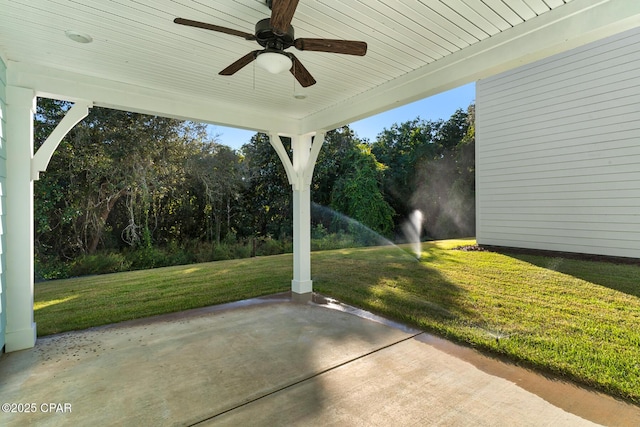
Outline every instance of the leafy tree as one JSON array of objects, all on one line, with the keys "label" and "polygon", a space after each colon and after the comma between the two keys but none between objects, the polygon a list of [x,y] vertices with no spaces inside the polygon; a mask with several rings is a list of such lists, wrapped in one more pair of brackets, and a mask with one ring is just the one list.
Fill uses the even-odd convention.
[{"label": "leafy tree", "polygon": [[438,123],[421,120],[417,118],[406,122],[392,125],[390,129],[383,129],[372,146],[372,152],[378,160],[386,166],[383,182],[383,188],[388,201],[398,214],[400,219],[405,218],[413,211],[414,207],[409,202],[415,191],[416,168],[418,163],[425,159],[438,158],[437,146],[434,142],[438,127]]},{"label": "leafy tree", "polygon": [[356,137],[353,131],[347,126],[342,127],[326,133],[323,145],[318,157],[311,186],[313,202],[326,207],[330,206],[331,202],[332,194],[336,181],[345,173],[349,170],[350,166],[347,159],[353,152],[359,150],[357,147],[361,142]]},{"label": "leafy tree", "polygon": [[[219,244],[221,239],[223,224],[225,225],[225,234],[232,231],[231,222],[239,197],[239,192],[241,187],[240,158],[237,153],[228,147],[215,143],[210,144],[203,144],[201,150],[193,154],[187,164],[188,172],[196,182],[203,187],[202,192],[206,202],[204,207],[207,223],[206,235],[208,240],[214,240]],[[213,218],[213,225],[208,219]]]},{"label": "leafy tree", "polygon": [[[245,239],[255,236],[288,240],[292,233],[291,188],[280,160],[265,134],[257,133],[238,153],[208,137],[204,125],[95,107],[89,115],[68,134],[52,157],[48,170],[35,185],[36,260],[71,260],[83,254],[93,254],[100,250],[131,248],[123,253],[154,258],[158,247],[200,248],[200,243],[221,248],[234,239]],[[449,237],[473,234],[475,225],[474,108],[472,104],[467,111],[458,110],[448,120],[425,121],[418,118],[383,129],[374,143],[360,140],[348,126],[328,132],[316,165],[311,189],[313,202],[337,211],[386,236],[400,229],[401,224],[415,208],[423,211],[426,234],[433,237]],[[70,103],[40,98],[35,123],[35,144],[37,149],[69,109]],[[333,214],[322,216],[317,209],[312,220],[325,232],[338,230]],[[143,266],[159,265],[152,259],[131,259],[123,264]],[[283,138],[286,151],[291,152],[290,140]],[[185,256],[185,260],[202,258]]]},{"label": "leafy tree", "polygon": [[474,227],[474,179],[473,166],[474,157],[472,137],[469,133],[469,128],[473,129],[473,105],[468,111],[458,110],[447,120],[424,121],[417,118],[383,130],[372,146],[372,151],[378,160],[386,166],[383,182],[384,193],[389,203],[398,214],[396,218],[396,227],[400,226],[414,210],[419,209],[423,213],[424,225],[427,235],[434,237],[451,237],[464,234],[470,234]]},{"label": "leafy tree", "polygon": [[349,170],[337,178],[331,196],[331,207],[336,210],[358,221],[373,230],[383,235],[389,235],[392,229],[394,212],[390,205],[385,201],[380,189],[380,178],[383,165],[377,162],[368,145],[360,144],[347,154],[344,160],[349,166]]},{"label": "leafy tree", "polygon": [[447,121],[439,121],[438,124],[434,140],[438,146],[438,152],[442,154],[447,153],[455,152],[460,143],[467,133],[469,126],[469,113],[461,109],[457,109]]},{"label": "leafy tree", "polygon": [[[244,187],[241,194],[242,201],[241,226],[240,234],[244,236],[269,236],[278,238],[292,236],[291,212],[292,194],[284,168],[277,154],[270,144],[268,134],[258,133],[240,149],[243,157],[241,164],[244,182]],[[290,139],[282,137],[286,149],[290,152]]]},{"label": "leafy tree", "polygon": [[[157,203],[174,181],[184,163],[185,148],[194,138],[197,128],[176,120],[94,107],[89,115],[68,134],[52,157],[48,170],[36,184],[36,193],[48,195],[36,200],[38,219],[37,235],[40,242],[62,255],[73,256],[78,253],[94,253],[105,237],[105,231],[117,231],[128,245],[150,244],[152,231],[158,218]],[[55,122],[69,107],[68,103],[41,100],[36,122],[37,145],[41,144]],[[45,236],[44,232],[55,229],[58,234]],[[112,215],[117,206],[119,215]]]},{"label": "leafy tree", "polygon": [[[37,257],[44,258],[52,253],[71,256],[67,248],[73,248],[78,244],[68,231],[74,226],[74,220],[79,214],[79,210],[67,200],[67,194],[68,180],[58,180],[56,175],[47,172],[40,174],[40,178],[34,185],[35,248]],[[41,146],[67,112],[71,107],[71,103],[42,98],[38,100],[34,131],[34,141],[36,150]],[[49,170],[53,169],[50,164]]]},{"label": "leafy tree", "polygon": [[441,149],[439,158],[434,161],[425,161],[418,170],[419,181],[412,203],[421,208],[427,219],[426,228],[431,236],[438,238],[445,238],[475,235],[475,162],[474,117],[475,106],[471,105],[466,112],[458,110],[446,121],[439,127],[438,140]]},{"label": "leafy tree", "polygon": [[476,231],[475,225],[476,221],[475,215],[476,211],[475,206],[475,105],[471,104],[467,110],[467,128],[465,133],[456,147],[456,152],[457,178],[452,187],[450,196],[458,205],[457,209],[462,215],[460,222],[460,234],[466,236],[474,236]]},{"label": "leafy tree", "polygon": [[[393,211],[383,197],[380,188],[380,182],[383,166],[376,161],[368,146],[361,143],[347,125],[327,133],[315,167],[312,182],[312,201],[322,206],[327,206],[364,224],[377,232],[388,234],[393,226]],[[291,187],[287,181],[286,174],[278,156],[270,145],[267,135],[257,134],[242,150],[245,177],[247,184],[243,197],[245,205],[244,215],[253,225],[252,232],[258,235],[291,236]],[[285,148],[290,152],[290,140],[284,139]],[[330,228],[331,224],[323,224],[326,228]]]}]

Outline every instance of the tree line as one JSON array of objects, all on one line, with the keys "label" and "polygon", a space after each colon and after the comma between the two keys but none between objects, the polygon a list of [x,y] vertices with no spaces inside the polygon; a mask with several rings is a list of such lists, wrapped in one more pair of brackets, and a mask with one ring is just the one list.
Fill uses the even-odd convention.
[{"label": "tree line", "polygon": [[[292,195],[283,166],[265,134],[257,133],[237,151],[217,142],[202,124],[97,107],[67,134],[54,154],[48,168],[34,185],[36,278],[43,279],[284,252],[291,250],[292,224]],[[427,121],[417,118],[382,130],[374,142],[361,139],[347,126],[327,132],[312,180],[312,228],[315,248],[378,243],[380,236],[396,241],[403,241],[402,226],[414,209],[423,212],[422,239],[474,235],[474,105],[454,113],[448,120]],[[40,97],[34,127],[35,145],[38,149],[72,104]],[[287,150],[290,141],[283,137]]]}]

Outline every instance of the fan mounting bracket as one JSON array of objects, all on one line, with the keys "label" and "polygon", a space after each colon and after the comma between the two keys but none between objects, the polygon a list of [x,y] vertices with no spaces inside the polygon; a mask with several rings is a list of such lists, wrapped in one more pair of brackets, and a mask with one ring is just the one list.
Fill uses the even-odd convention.
[{"label": "fan mounting bracket", "polygon": [[294,45],[295,38],[294,35],[294,29],[290,24],[287,33],[280,35],[274,33],[270,22],[270,18],[266,18],[257,22],[255,26],[255,33],[256,41],[262,46],[266,48],[271,48],[281,50],[286,49]]}]

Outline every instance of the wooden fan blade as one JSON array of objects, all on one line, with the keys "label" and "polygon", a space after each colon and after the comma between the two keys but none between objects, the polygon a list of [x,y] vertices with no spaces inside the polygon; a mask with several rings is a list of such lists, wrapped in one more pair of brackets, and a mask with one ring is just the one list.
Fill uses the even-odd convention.
[{"label": "wooden fan blade", "polygon": [[262,50],[257,50],[249,53],[233,63],[227,67],[223,70],[219,72],[219,75],[229,76],[234,74],[241,69],[256,59],[258,51],[259,53]]},{"label": "wooden fan blade", "polygon": [[270,21],[273,32],[278,35],[283,35],[287,33],[299,1],[300,0],[273,0],[272,5],[272,11]]},{"label": "wooden fan blade", "polygon": [[237,30],[232,29],[215,25],[187,19],[181,18],[175,18],[173,22],[177,24],[194,27],[210,30],[241,37],[247,40],[256,40],[255,35]]},{"label": "wooden fan blade", "polygon": [[292,69],[291,67],[290,71],[302,87],[308,87],[316,83],[315,79],[312,76],[309,72],[296,57],[292,54],[288,54],[291,58],[293,62]]},{"label": "wooden fan blade", "polygon": [[367,43],[360,41],[339,40],[323,39],[301,38],[294,41],[294,46],[299,50],[327,52],[352,55],[363,56],[367,53]]}]

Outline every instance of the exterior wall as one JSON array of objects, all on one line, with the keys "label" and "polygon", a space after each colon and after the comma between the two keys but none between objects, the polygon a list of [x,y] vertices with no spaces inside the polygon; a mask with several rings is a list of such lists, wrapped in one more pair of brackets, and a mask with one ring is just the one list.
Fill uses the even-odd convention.
[{"label": "exterior wall", "polygon": [[478,82],[476,103],[477,239],[480,244],[640,258],[640,27],[617,35]]},{"label": "exterior wall", "polygon": [[6,66],[0,57],[0,351],[4,346],[5,340],[6,318],[6,282],[5,278],[6,262],[5,258],[6,248],[6,243],[4,235],[5,225],[5,200],[6,164],[6,142],[5,144],[6,118],[6,95],[5,91],[6,83]]}]

